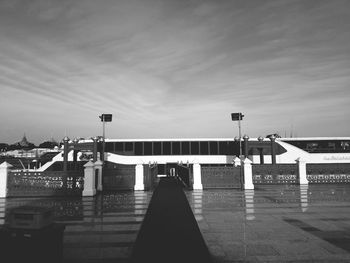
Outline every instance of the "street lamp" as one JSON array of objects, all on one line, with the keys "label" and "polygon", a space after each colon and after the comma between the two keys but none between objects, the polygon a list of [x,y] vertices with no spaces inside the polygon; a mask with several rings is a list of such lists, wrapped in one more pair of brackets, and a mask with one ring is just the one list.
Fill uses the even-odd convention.
[{"label": "street lamp", "polygon": [[103,123],[103,135],[102,154],[101,158],[103,162],[104,160],[105,144],[105,123],[107,122],[111,122],[112,120],[112,114],[103,114],[100,116],[99,117]]},{"label": "street lamp", "polygon": [[239,158],[241,158],[242,152],[241,134],[241,125],[240,121],[242,120],[244,116],[243,114],[239,112],[240,113],[231,113],[232,122],[233,121],[238,121],[239,133]]},{"label": "street lamp", "polygon": [[243,189],[245,182],[244,178],[242,175],[242,156],[241,158],[242,153],[241,130],[241,125],[240,121],[243,119],[244,115],[240,112],[238,113],[231,113],[231,117],[232,121],[238,121],[239,133],[239,137],[237,138],[236,136],[234,139],[236,142],[238,139],[239,143],[239,150],[240,168],[240,174],[241,186]]}]

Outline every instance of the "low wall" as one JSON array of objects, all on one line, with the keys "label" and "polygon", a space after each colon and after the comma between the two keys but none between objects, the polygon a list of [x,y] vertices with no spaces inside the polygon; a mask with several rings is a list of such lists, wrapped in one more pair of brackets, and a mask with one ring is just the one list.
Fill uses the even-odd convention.
[{"label": "low wall", "polygon": [[74,171],[62,172],[64,171],[46,171],[42,172],[32,171],[11,171],[8,173],[7,188],[7,197],[17,197],[22,196],[26,197],[33,196],[31,197],[40,196],[81,196],[84,185],[84,177],[82,172]]},{"label": "low wall", "polygon": [[202,184],[204,189],[213,188],[241,188],[243,183],[241,178],[240,171],[240,167],[228,166],[205,166],[201,165]]},{"label": "low wall", "polygon": [[103,169],[103,189],[106,190],[132,190],[134,189],[135,181],[135,165],[130,165],[114,164],[110,163],[104,168]]},{"label": "low wall", "polygon": [[309,183],[350,183],[350,164],[348,163],[332,163],[330,164],[306,164],[306,172]]},{"label": "low wall", "polygon": [[253,179],[253,183],[256,184],[298,184],[299,182],[298,172],[298,168],[296,164],[274,164],[276,165],[268,164],[252,164]]}]

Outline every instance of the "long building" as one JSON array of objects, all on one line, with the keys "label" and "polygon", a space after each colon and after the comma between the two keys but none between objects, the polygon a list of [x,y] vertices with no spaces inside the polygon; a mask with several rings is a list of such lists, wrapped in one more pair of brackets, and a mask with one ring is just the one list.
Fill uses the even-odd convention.
[{"label": "long building", "polygon": [[[276,138],[270,138],[252,138],[244,137],[241,142],[228,138],[180,139],[106,139],[104,145],[98,138],[86,140],[72,141],[66,138],[64,146],[66,150],[41,167],[41,171],[48,169],[54,162],[63,162],[63,170],[68,168],[67,163],[71,162],[76,163],[80,161],[95,163],[102,160],[103,166],[103,178],[99,179],[104,189],[131,189],[140,190],[151,188],[156,178],[172,174],[179,175],[187,186],[196,188],[221,187],[240,187],[242,183],[242,173],[239,168],[241,160],[248,160],[253,166],[253,183],[289,182],[294,183],[298,181],[295,163],[302,161],[308,165],[325,164],[333,165],[350,163],[350,137]],[[281,179],[268,179],[271,173],[279,173]],[[271,169],[269,165],[274,165]]]}]

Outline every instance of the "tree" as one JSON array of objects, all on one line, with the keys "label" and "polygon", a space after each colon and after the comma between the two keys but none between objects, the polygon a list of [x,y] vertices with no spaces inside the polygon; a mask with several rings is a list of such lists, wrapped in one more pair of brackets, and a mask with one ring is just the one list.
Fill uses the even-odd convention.
[{"label": "tree", "polygon": [[54,141],[46,141],[42,143],[39,145],[39,148],[47,148],[52,149],[57,146],[58,146],[58,143]]},{"label": "tree", "polygon": [[7,151],[9,147],[9,145],[5,143],[0,143],[0,151]]}]

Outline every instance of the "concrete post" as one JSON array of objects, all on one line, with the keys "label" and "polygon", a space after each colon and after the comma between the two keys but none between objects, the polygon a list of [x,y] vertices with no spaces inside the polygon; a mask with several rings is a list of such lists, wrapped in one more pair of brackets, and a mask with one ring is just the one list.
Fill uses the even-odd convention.
[{"label": "concrete post", "polygon": [[68,169],[68,151],[69,153],[68,145],[69,139],[66,135],[63,140],[64,145],[63,160],[63,171],[65,171],[65,173]]},{"label": "concrete post", "polygon": [[253,190],[254,188],[253,180],[252,167],[252,161],[247,158],[246,157],[243,161],[243,165],[244,183],[244,188],[245,190],[249,189]]},{"label": "concrete post", "polygon": [[102,179],[103,173],[102,175],[103,169],[102,170],[103,166],[103,162],[99,160],[94,163],[94,168],[96,172],[97,169],[98,173],[98,177],[97,188],[98,191],[102,191],[103,189]]},{"label": "concrete post", "polygon": [[[260,158],[260,164],[264,164],[264,158],[263,149],[261,146],[259,149],[258,147]],[[258,139],[259,142],[262,143],[264,139],[262,138],[264,137],[259,136]]]},{"label": "concrete post", "polygon": [[144,171],[143,164],[137,164],[135,167],[135,183],[134,190],[137,191],[143,191],[144,189]]},{"label": "concrete post", "polygon": [[95,196],[96,194],[95,182],[94,165],[90,160],[89,162],[84,165],[85,169],[84,170],[84,185],[83,196]]},{"label": "concrete post", "polygon": [[260,163],[260,164],[264,164],[264,159],[263,148],[257,148],[259,149]]},{"label": "concrete post", "polygon": [[203,188],[201,180],[201,165],[198,163],[194,163],[193,166],[193,190],[202,190]]},{"label": "concrete post", "polygon": [[12,166],[12,165],[6,162],[3,162],[0,166],[0,198],[6,198],[7,196],[7,183],[8,173]]},{"label": "concrete post", "polygon": [[306,170],[306,161],[301,158],[298,158],[296,161],[298,166],[298,170],[299,182],[301,185],[305,184],[304,185],[309,183],[307,179]]},{"label": "concrete post", "polygon": [[98,142],[98,138],[96,136],[92,138],[93,142],[93,162],[96,162],[97,160],[97,151],[98,145],[97,147]]},{"label": "concrete post", "polygon": [[270,138],[271,142],[271,160],[272,164],[276,164],[276,160],[275,145],[275,139],[276,139],[274,135],[273,134]]}]

